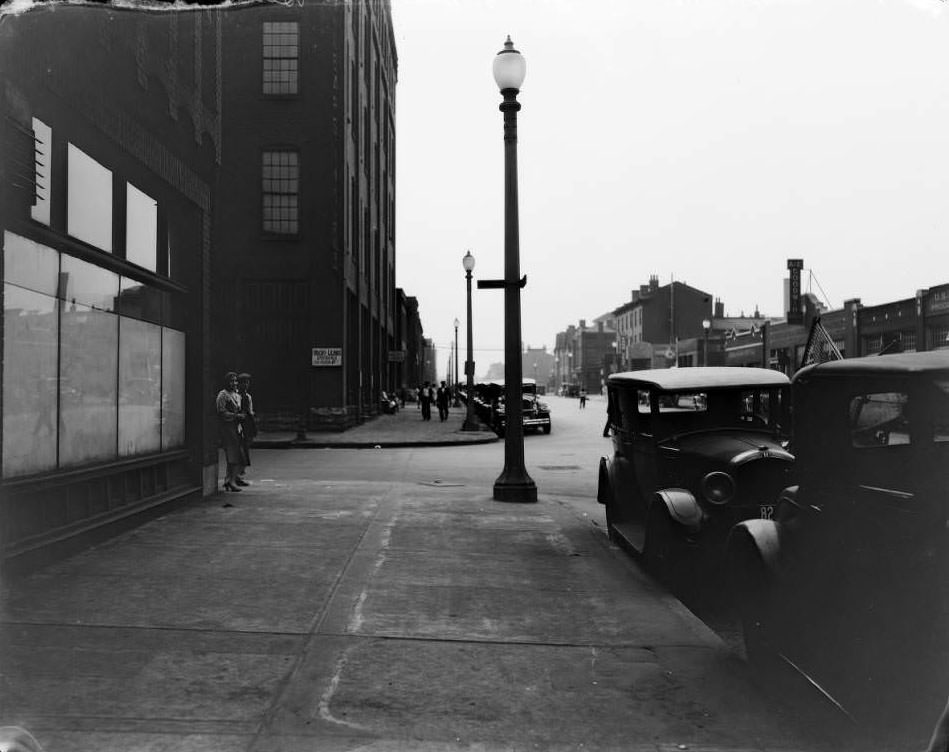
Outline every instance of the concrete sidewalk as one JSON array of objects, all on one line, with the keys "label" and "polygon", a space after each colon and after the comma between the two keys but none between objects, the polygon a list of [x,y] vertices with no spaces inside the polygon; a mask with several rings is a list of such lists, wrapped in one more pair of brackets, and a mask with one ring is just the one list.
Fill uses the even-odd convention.
[{"label": "concrete sidewalk", "polygon": [[814,750],[751,683],[746,667],[707,628],[640,570],[565,499],[542,495],[537,505],[493,503],[490,484],[432,483],[414,477],[410,449],[389,480],[340,480],[324,465],[326,453],[259,450],[254,456],[254,484],[240,494],[217,495],[163,516],[83,553],[4,585],[0,626],[0,725],[20,725],[34,734],[46,750],[252,752],[586,750],[669,752],[673,750]]},{"label": "concrete sidewalk", "polygon": [[415,446],[441,446],[498,442],[498,436],[485,426],[483,431],[461,431],[466,415],[465,406],[451,408],[447,421],[439,421],[437,410],[433,410],[433,418],[424,422],[417,404],[407,403],[406,407],[391,415],[379,415],[368,420],[364,423],[341,432],[310,432],[302,439],[294,432],[263,432],[255,438],[253,446],[257,448],[357,448],[374,447],[391,448]]}]

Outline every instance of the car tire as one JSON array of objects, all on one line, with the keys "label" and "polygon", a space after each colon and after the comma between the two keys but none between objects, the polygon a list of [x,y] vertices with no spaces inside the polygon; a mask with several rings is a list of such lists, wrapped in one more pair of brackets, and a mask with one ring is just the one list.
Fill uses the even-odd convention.
[{"label": "car tire", "polygon": [[683,532],[680,526],[675,523],[664,504],[656,501],[650,507],[647,518],[643,555],[644,564],[647,570],[673,593],[681,597],[688,595],[691,585],[689,574],[691,567],[691,553],[688,545],[683,539]]},{"label": "car tire", "polygon": [[741,624],[746,658],[749,664],[760,677],[767,677],[776,667],[778,653],[775,646],[770,603],[768,576],[758,553],[745,546],[728,553],[728,577],[733,601]]}]

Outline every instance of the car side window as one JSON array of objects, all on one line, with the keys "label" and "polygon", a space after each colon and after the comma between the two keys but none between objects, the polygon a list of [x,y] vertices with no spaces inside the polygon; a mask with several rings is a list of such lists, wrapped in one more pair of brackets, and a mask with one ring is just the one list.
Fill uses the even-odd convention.
[{"label": "car side window", "polygon": [[[625,430],[642,433],[650,433],[650,420],[648,398],[648,393],[643,390],[620,389],[618,393],[618,405],[621,415],[622,425]],[[642,396],[645,392],[646,396],[645,412],[643,413]]]},{"label": "car side window", "polygon": [[909,422],[906,416],[907,394],[898,392],[879,392],[857,395],[851,399],[849,415],[852,445],[856,448],[864,448],[910,444]]}]

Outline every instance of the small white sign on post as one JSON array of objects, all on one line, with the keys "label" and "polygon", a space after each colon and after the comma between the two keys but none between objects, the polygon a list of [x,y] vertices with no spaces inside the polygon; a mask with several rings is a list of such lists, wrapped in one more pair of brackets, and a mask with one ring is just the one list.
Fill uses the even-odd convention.
[{"label": "small white sign on post", "polygon": [[312,350],[311,362],[312,366],[341,366],[342,362],[342,348],[328,348],[314,347]]}]

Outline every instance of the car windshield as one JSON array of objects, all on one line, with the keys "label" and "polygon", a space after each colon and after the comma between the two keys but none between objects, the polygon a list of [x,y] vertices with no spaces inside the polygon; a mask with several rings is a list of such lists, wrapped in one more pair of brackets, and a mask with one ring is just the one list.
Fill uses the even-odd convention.
[{"label": "car windshield", "polygon": [[675,434],[732,428],[783,432],[787,423],[788,388],[717,390],[657,393],[644,403],[642,393],[637,397],[637,417],[639,422],[651,424],[651,433],[658,438]]}]

